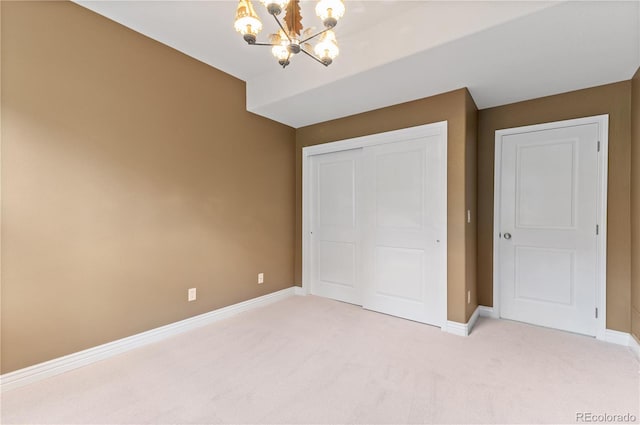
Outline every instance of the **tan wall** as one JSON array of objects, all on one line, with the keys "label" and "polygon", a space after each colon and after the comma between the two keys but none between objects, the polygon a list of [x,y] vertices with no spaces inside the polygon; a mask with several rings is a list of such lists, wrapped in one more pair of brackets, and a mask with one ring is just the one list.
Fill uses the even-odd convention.
[{"label": "tan wall", "polygon": [[607,85],[483,110],[479,111],[478,170],[478,300],[481,305],[492,306],[493,289],[492,285],[493,185],[495,132],[499,129],[605,114],[609,114],[608,232],[607,259],[607,328],[625,332],[630,332],[630,273],[631,265],[630,248],[631,244],[630,229],[630,125],[630,81]]},{"label": "tan wall", "polygon": [[[301,262],[302,242],[302,192],[301,188],[302,172],[302,148],[308,146],[436,122],[448,120],[448,319],[459,322],[466,322],[469,316],[466,309],[466,280],[467,260],[465,243],[473,241],[473,232],[467,232],[465,212],[467,208],[466,202],[474,197],[465,191],[467,137],[467,120],[473,120],[472,106],[469,102],[470,97],[466,89],[460,89],[455,91],[431,97],[297,129],[296,138],[296,283],[301,284],[302,266]],[[474,160],[472,152],[467,159]],[[475,174],[469,178],[475,181]]]},{"label": "tan wall", "polygon": [[631,304],[632,310],[631,331],[640,342],[640,67],[635,74],[632,81],[632,95],[631,120],[632,142],[631,171],[632,175],[631,190],[632,243],[631,263],[632,267],[632,290]]},{"label": "tan wall", "polygon": [[[291,286],[294,280],[294,130],[245,111],[245,83],[69,2],[2,2],[2,370],[7,372]],[[198,300],[190,304],[185,300],[189,286],[198,288]],[[265,272],[265,284],[257,286],[257,272]]]},{"label": "tan wall", "polygon": [[[295,130],[245,112],[244,83],[69,2],[19,3],[1,1],[2,37],[2,110],[1,185],[2,373],[37,363],[283,288],[301,282],[301,147],[445,120],[449,120],[448,196],[449,320],[466,322],[478,304],[492,305],[493,150],[495,129],[609,113],[610,117],[608,328],[640,334],[640,148],[640,76],[634,76],[632,112],[630,81],[479,111],[465,89]],[[186,288],[198,287],[198,302],[186,303]],[[266,273],[265,285],[256,285],[256,273]],[[466,209],[472,210],[472,224],[466,224]],[[471,290],[471,304],[466,303],[466,292]],[[631,127],[635,146],[631,156]],[[633,162],[633,190],[629,187]]]},{"label": "tan wall", "polygon": [[466,302],[466,319],[468,320],[478,306],[477,299],[477,142],[478,110],[473,99],[468,91],[466,91],[465,108],[466,114],[466,118],[465,130],[466,134],[465,139],[466,146],[465,151],[465,162],[466,166],[465,175],[465,201],[466,207],[470,210],[471,222],[466,224],[465,230],[466,270],[466,290],[470,295]]}]

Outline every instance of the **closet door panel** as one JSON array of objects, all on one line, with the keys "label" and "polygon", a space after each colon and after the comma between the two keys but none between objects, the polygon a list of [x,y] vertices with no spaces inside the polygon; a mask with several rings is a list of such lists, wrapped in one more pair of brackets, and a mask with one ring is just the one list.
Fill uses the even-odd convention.
[{"label": "closet door panel", "polygon": [[442,212],[441,147],[438,136],[434,136],[364,148],[363,154],[363,208],[366,212],[363,227],[364,263],[363,276],[365,282],[363,304],[365,308],[409,319],[440,326],[442,322],[441,298],[438,269],[442,263],[441,254],[443,250],[440,243],[442,230],[438,223],[439,216]]},{"label": "closet door panel", "polygon": [[359,234],[358,205],[360,186],[359,181],[361,172],[359,164],[362,153],[360,149],[318,155],[313,158],[313,179],[314,193],[312,215],[312,278],[311,293],[317,295],[361,305],[360,267],[362,263],[360,257],[361,236]]}]

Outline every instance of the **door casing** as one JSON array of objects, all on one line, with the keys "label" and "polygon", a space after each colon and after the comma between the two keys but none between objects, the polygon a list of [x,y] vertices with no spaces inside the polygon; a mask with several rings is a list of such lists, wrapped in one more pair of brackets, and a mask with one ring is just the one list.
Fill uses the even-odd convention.
[{"label": "door casing", "polygon": [[[447,159],[447,121],[440,122],[348,139],[306,147],[302,151],[302,294],[310,294],[311,278],[312,245],[311,241],[312,209],[312,156],[321,154],[404,141],[420,138],[427,136],[439,135],[443,138],[444,154]],[[447,269],[445,264],[441,274],[440,290],[442,306],[441,310],[443,331],[446,327],[447,321]],[[444,205],[447,205],[447,166],[443,167]],[[442,249],[447,253],[447,238],[445,234],[441,241]],[[446,229],[446,216],[444,225]]]},{"label": "door casing", "polygon": [[608,141],[608,115],[595,116],[513,128],[497,130],[495,134],[494,203],[493,250],[493,317],[500,318],[500,293],[501,283],[500,278],[501,260],[500,255],[501,197],[502,189],[501,185],[502,173],[502,136],[588,124],[598,124],[599,132],[599,145],[600,149],[598,157],[597,220],[599,227],[599,234],[596,241],[597,247],[596,305],[598,310],[596,339],[605,339],[606,325],[606,256],[607,232]]}]

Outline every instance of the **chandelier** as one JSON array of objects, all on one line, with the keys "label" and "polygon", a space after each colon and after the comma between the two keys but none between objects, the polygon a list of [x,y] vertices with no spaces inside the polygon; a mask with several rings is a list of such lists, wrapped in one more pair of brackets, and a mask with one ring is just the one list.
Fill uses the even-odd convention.
[{"label": "chandelier", "polygon": [[[277,23],[279,30],[269,36],[269,43],[257,42],[257,35],[262,29],[262,23],[255,11],[251,0],[239,0],[234,26],[237,31],[242,34],[244,39],[249,45],[262,46],[271,46],[273,55],[277,58],[280,65],[284,68],[289,65],[292,56],[301,52],[322,64],[326,66],[330,65],[338,54],[339,50],[335,34],[333,30],[340,18],[344,15],[345,7],[342,0],[319,0],[315,8],[315,12],[325,26],[323,30],[313,34],[314,28],[303,28],[299,0],[260,0]],[[309,41],[318,37],[318,42],[313,49]],[[282,22],[278,17],[284,10],[284,18]]]}]

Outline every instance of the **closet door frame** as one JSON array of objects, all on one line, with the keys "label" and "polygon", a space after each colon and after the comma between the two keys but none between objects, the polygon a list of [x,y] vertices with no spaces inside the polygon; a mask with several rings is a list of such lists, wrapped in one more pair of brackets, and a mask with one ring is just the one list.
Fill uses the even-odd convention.
[{"label": "closet door frame", "polygon": [[[316,155],[392,143],[430,136],[439,135],[442,139],[444,151],[443,157],[447,159],[447,121],[439,122],[392,131],[335,141],[302,148],[302,289],[298,292],[304,295],[310,294],[312,262],[311,230],[313,190],[312,165],[312,157]],[[440,290],[442,307],[441,311],[443,324],[447,324],[447,267],[444,263],[440,281]],[[444,187],[442,194],[444,205],[447,205],[447,165],[445,159],[445,165],[442,169],[442,180]],[[447,239],[446,234],[441,241],[444,251],[447,252]],[[446,227],[446,213],[444,218]]]}]

